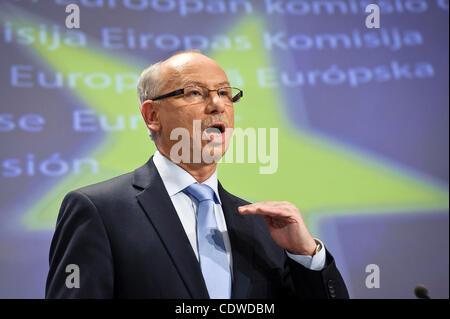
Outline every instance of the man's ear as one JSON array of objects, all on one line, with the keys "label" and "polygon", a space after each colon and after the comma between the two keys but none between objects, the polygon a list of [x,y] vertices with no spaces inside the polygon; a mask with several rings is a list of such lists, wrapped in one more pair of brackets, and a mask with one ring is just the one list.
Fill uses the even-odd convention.
[{"label": "man's ear", "polygon": [[161,124],[159,118],[159,103],[155,103],[154,101],[150,100],[145,100],[141,107],[141,113],[148,129],[154,132],[159,132],[161,128]]}]

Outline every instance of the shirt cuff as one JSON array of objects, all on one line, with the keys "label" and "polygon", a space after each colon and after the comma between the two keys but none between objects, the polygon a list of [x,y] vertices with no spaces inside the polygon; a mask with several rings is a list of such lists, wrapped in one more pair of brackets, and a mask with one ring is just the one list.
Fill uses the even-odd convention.
[{"label": "shirt cuff", "polygon": [[311,270],[319,271],[325,268],[326,262],[326,258],[325,247],[323,243],[318,239],[314,238],[314,239],[316,243],[321,245],[321,249],[314,256],[302,255],[298,255],[292,254],[287,251],[286,252],[289,258],[290,258],[299,263],[306,268],[307,268]]}]

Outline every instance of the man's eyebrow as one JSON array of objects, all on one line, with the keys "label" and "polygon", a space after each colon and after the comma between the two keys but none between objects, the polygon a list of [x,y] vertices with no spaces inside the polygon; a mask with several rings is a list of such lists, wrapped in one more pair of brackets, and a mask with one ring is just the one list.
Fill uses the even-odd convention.
[{"label": "man's eyebrow", "polygon": [[[207,87],[205,83],[196,81],[188,81],[184,83],[184,86],[192,85],[196,85],[204,87]],[[229,87],[230,83],[227,81],[223,81],[225,82],[221,82],[217,84],[217,86],[228,85]]]},{"label": "man's eyebrow", "polygon": [[184,86],[193,85],[204,86],[205,84],[201,82],[195,81],[186,81],[188,82],[184,82]]}]

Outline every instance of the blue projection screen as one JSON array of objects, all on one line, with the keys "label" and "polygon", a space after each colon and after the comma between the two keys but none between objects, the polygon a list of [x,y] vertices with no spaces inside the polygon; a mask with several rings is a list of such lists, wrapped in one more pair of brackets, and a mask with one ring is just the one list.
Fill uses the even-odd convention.
[{"label": "blue projection screen", "polygon": [[[300,209],[313,235],[322,240],[334,256],[353,298],[414,298],[413,288],[420,283],[428,288],[431,298],[449,298],[449,0],[309,0],[76,0],[12,0],[0,2],[1,101],[0,122],[0,298],[44,298],[49,248],[62,198],[69,191],[131,171],[146,162],[155,150],[139,111],[136,92],[137,79],[144,68],[181,50],[198,49],[220,63],[226,71],[232,85],[244,89],[244,98],[235,108],[235,128],[254,128],[266,135],[268,148],[252,159],[249,152],[244,161],[219,163],[219,180],[229,191],[252,202],[267,200],[291,201]],[[370,4],[377,4],[380,10],[379,28],[368,28],[366,7]],[[73,22],[65,8],[71,2],[79,8],[79,28],[68,28],[66,22]],[[374,288],[369,279],[374,269],[379,272],[379,284]]]}]

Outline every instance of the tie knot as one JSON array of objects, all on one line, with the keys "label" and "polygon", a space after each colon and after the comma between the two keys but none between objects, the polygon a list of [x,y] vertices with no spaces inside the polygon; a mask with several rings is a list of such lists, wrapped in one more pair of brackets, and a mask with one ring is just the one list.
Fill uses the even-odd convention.
[{"label": "tie knot", "polygon": [[184,189],[183,192],[187,193],[191,195],[199,202],[210,200],[214,201],[214,190],[209,186],[205,184],[202,184],[194,183]]}]

